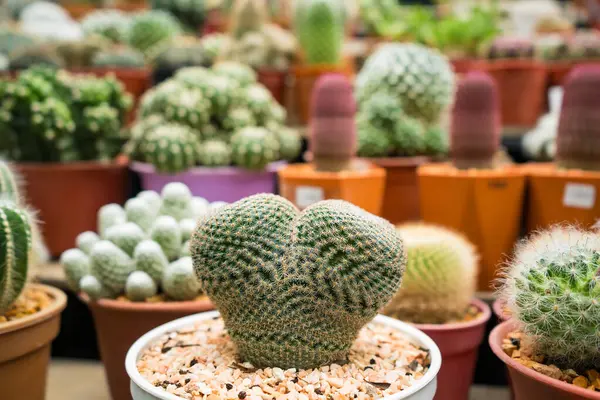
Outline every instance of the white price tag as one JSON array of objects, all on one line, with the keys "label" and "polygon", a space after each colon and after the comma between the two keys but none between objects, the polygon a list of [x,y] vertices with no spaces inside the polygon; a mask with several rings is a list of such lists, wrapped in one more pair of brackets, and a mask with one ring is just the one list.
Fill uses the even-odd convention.
[{"label": "white price tag", "polygon": [[321,187],[304,186],[300,186],[296,188],[296,205],[300,208],[304,208],[309,206],[317,202],[324,200],[324,191]]},{"label": "white price tag", "polygon": [[593,209],[596,199],[596,191],[594,185],[574,183],[567,183],[565,186],[563,198],[563,205],[567,207],[586,209]]}]

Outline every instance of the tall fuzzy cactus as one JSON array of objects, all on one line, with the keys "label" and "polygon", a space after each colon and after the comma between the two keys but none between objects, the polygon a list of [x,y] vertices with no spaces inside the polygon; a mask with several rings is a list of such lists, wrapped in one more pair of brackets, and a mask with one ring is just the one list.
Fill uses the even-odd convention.
[{"label": "tall fuzzy cactus", "polygon": [[350,82],[342,75],[325,75],[318,80],[314,88],[311,107],[312,111],[312,118],[310,124],[311,149],[315,168],[319,171],[341,171],[349,168],[356,153],[357,145],[357,138],[355,118],[356,106]]},{"label": "tall fuzzy cactus", "polygon": [[479,72],[472,72],[460,81],[452,114],[450,150],[454,165],[458,168],[488,168],[492,167],[494,157],[499,149],[501,131],[498,94],[496,84],[489,75]]},{"label": "tall fuzzy cactus", "polygon": [[546,357],[547,361],[564,368],[583,369],[596,367],[600,361],[600,336],[597,329],[600,324],[600,306],[598,302],[600,295],[600,237],[597,233],[587,232],[571,227],[558,227],[544,232],[538,233],[518,246],[515,257],[506,272],[506,280],[501,293],[506,300],[509,308],[525,333],[531,337],[537,353]]},{"label": "tall fuzzy cactus", "polygon": [[348,352],[360,329],[376,315],[378,310],[388,302],[400,285],[406,259],[403,243],[393,226],[386,221],[346,202],[335,200],[319,202],[300,212],[288,201],[278,196],[263,194],[252,196],[221,208],[201,221],[192,240],[191,250],[195,271],[204,289],[221,312],[229,333],[237,345],[240,357],[258,367],[312,368],[348,358]]},{"label": "tall fuzzy cactus", "polygon": [[29,261],[29,255],[31,247],[31,232],[30,217],[25,210],[21,209],[9,200],[0,200],[0,315],[4,313],[16,300],[23,290],[27,276]]},{"label": "tall fuzzy cactus", "polygon": [[600,66],[584,66],[576,69],[571,73],[564,88],[564,94],[557,136],[556,160],[560,166],[566,168],[590,170],[600,170],[600,115],[598,111],[600,107]]},{"label": "tall fuzzy cactus", "polygon": [[474,246],[460,235],[441,227],[422,224],[406,224],[397,229],[404,242],[407,250],[408,260],[401,288],[388,306],[384,309],[384,313],[393,317],[415,323],[444,323],[454,319],[460,319],[466,311],[474,295],[477,271],[478,259]]},{"label": "tall fuzzy cactus", "polygon": [[299,41],[303,51],[305,59],[308,64],[340,64],[342,57],[342,49],[344,40],[345,28],[344,4],[342,0],[298,0],[296,7],[294,20],[295,27]]}]

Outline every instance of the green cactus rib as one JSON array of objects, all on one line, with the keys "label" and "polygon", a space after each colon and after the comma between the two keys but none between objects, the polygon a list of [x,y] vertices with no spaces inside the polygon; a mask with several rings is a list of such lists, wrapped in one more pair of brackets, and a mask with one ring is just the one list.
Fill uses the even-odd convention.
[{"label": "green cactus rib", "polygon": [[26,212],[7,202],[0,205],[0,315],[6,311],[11,306],[21,293],[25,285],[27,276],[29,260],[29,252],[31,248],[31,232],[30,219]]},{"label": "green cactus rib", "polygon": [[223,207],[201,220],[192,240],[191,251],[196,274],[204,289],[221,313],[231,336],[237,345],[240,357],[258,367],[312,368],[346,359],[350,348],[360,329],[376,315],[378,310],[388,302],[400,285],[406,258],[402,241],[391,224],[348,203],[335,200],[320,202],[300,212],[288,201],[278,196],[262,194],[253,196]]}]

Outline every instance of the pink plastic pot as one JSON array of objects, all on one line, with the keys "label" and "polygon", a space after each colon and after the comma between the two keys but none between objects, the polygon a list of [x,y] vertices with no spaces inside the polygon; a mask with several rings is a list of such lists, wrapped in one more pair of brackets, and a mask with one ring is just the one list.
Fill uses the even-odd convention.
[{"label": "pink plastic pot", "polygon": [[275,193],[275,188],[278,169],[285,165],[285,162],[277,162],[271,164],[261,171],[251,171],[236,167],[209,168],[205,167],[195,167],[185,172],[171,175],[157,173],[152,165],[144,163],[134,162],[130,164],[132,170],[140,175],[143,189],[160,192],[165,185],[172,182],[181,182],[187,185],[195,196],[201,196],[212,202],[216,201],[233,202],[254,194],[263,193]]},{"label": "pink plastic pot", "polygon": [[496,299],[493,304],[492,307],[493,312],[498,319],[498,321],[503,322],[508,320],[512,317],[511,316],[505,309],[506,302],[502,299]]},{"label": "pink plastic pot", "polygon": [[467,400],[469,396],[469,390],[472,383],[479,347],[484,339],[486,324],[491,316],[490,307],[485,303],[477,299],[473,299],[472,303],[484,314],[474,321],[439,325],[429,324],[415,324],[415,326],[433,339],[440,349],[442,356],[442,365],[438,378],[438,388],[434,400]]},{"label": "pink plastic pot", "polygon": [[511,385],[514,392],[514,398],[517,400],[579,400],[583,399],[600,400],[600,393],[582,388],[576,386],[544,375],[522,365],[513,359],[504,352],[502,348],[502,342],[511,331],[515,330],[516,326],[514,321],[506,321],[494,328],[491,333],[489,339],[489,343],[492,350],[497,357],[507,365],[511,381]]}]

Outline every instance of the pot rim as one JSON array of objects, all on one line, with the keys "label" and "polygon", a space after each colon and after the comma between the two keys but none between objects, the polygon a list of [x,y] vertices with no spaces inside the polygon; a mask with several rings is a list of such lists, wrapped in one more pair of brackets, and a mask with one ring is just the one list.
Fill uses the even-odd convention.
[{"label": "pot rim", "polygon": [[535,380],[552,387],[557,390],[577,395],[583,399],[587,399],[596,400],[600,399],[600,393],[598,393],[549,377],[524,366],[515,361],[502,350],[501,344],[507,331],[516,329],[517,325],[516,321],[512,320],[507,320],[498,325],[491,331],[488,342],[493,352],[500,360],[506,364],[508,368],[529,378]]},{"label": "pot rim", "polygon": [[[148,394],[162,400],[182,400],[182,398],[155,387],[140,374],[137,368],[138,355],[146,348],[148,344],[164,334],[198,322],[220,316],[219,311],[212,311],[184,317],[160,326],[146,333],[131,346],[127,354],[125,364],[126,370],[132,382]],[[426,374],[414,385],[405,390],[388,397],[385,397],[381,400],[400,400],[409,397],[428,386],[436,377],[440,369],[442,361],[440,350],[435,343],[428,335],[411,325],[379,314],[372,321],[378,323],[395,328],[410,337],[412,341],[418,343],[429,350],[431,358],[431,365]]]},{"label": "pot rim", "polygon": [[438,162],[436,163],[429,163],[419,166],[417,173],[420,176],[435,177],[451,177],[457,179],[466,179],[487,178],[491,179],[514,178],[525,178],[528,174],[527,166],[517,165],[504,165],[498,168],[482,169],[466,169],[464,170],[456,168],[451,162]]},{"label": "pot rim", "polygon": [[130,162],[130,166],[131,170],[138,173],[170,176],[177,177],[185,175],[201,175],[238,176],[243,175],[250,176],[254,175],[254,176],[274,173],[287,164],[286,161],[281,160],[269,164],[262,170],[249,170],[239,167],[228,166],[226,167],[218,167],[214,168],[197,166],[176,174],[162,174],[157,172],[152,164],[135,161]]},{"label": "pot rim", "polygon": [[101,171],[114,171],[125,170],[128,165],[120,162],[77,161],[75,162],[70,162],[66,163],[58,162],[15,162],[14,164],[17,168],[29,171],[38,170],[42,170],[45,172],[52,169],[52,172],[78,172]]},{"label": "pot rim", "polygon": [[430,162],[432,157],[426,156],[413,156],[405,157],[399,156],[397,157],[385,157],[363,158],[369,161],[380,167],[416,167]]},{"label": "pot rim", "polygon": [[175,311],[183,309],[192,309],[196,310],[200,309],[207,310],[212,310],[215,308],[213,304],[208,298],[204,300],[181,301],[159,302],[152,303],[144,302],[127,302],[114,299],[100,299],[96,301],[91,300],[86,294],[80,292],[79,298],[89,306],[93,306],[105,309],[111,309],[117,311],[155,312],[156,311]]},{"label": "pot rim", "polygon": [[468,330],[486,323],[491,318],[491,310],[489,305],[483,301],[473,297],[470,304],[476,306],[482,313],[482,315],[471,321],[440,324],[412,324],[420,330],[435,331],[448,331],[450,330],[455,331]]},{"label": "pot rim", "polygon": [[65,293],[59,289],[48,285],[31,283],[31,284],[26,285],[25,290],[32,288],[44,291],[52,297],[55,300],[47,307],[38,312],[16,320],[0,323],[0,335],[26,328],[30,326],[38,324],[52,318],[58,314],[66,307],[67,297]]}]

